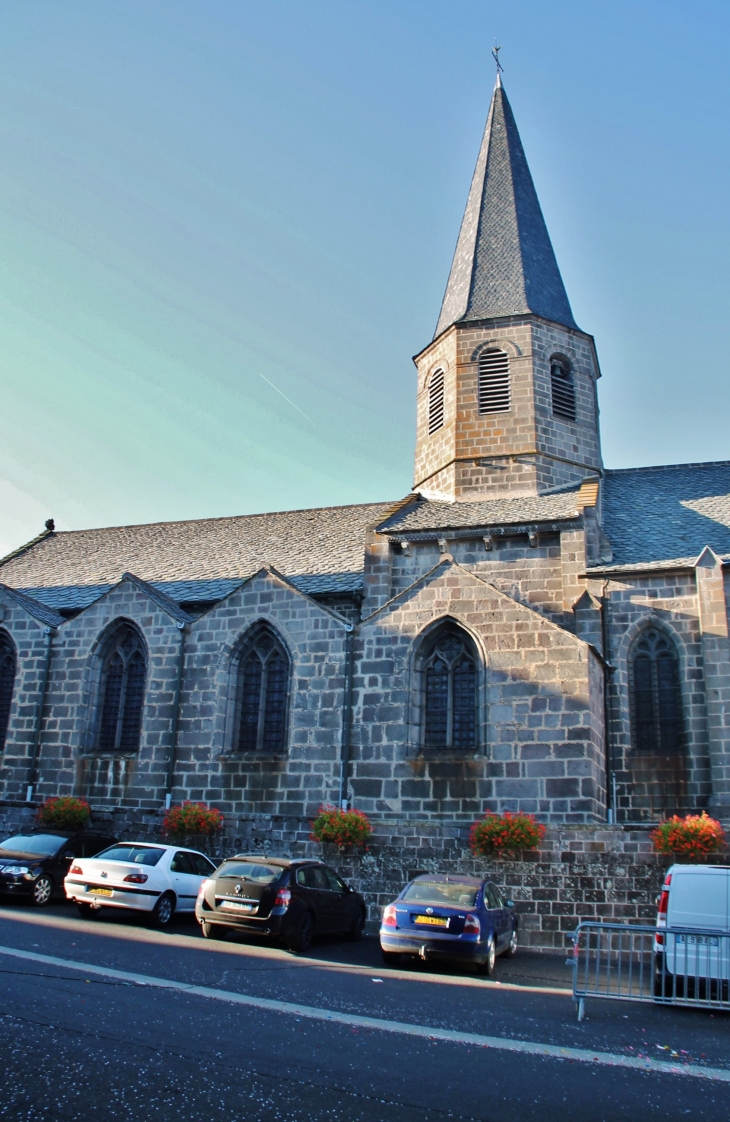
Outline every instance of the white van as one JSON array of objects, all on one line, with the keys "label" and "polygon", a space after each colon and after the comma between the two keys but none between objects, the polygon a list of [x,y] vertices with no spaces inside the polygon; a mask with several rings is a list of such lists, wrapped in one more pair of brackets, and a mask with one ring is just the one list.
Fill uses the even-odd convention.
[{"label": "white van", "polygon": [[663,974],[667,983],[676,990],[674,975],[678,986],[681,979],[688,979],[688,988],[695,990],[698,979],[703,990],[708,981],[725,982],[721,989],[726,992],[730,971],[730,866],[675,865],[668,870],[658,902],[657,931],[655,946],[657,975]]}]

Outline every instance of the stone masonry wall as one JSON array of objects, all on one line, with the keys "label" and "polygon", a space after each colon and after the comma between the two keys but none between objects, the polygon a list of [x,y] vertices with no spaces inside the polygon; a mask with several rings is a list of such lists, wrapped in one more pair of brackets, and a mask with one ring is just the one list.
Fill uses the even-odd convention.
[{"label": "stone masonry wall", "polygon": [[[423,871],[470,875],[487,874],[515,904],[520,918],[520,945],[545,951],[569,947],[568,935],[582,919],[651,924],[656,916],[655,902],[669,859],[653,854],[648,831],[615,827],[549,827],[540,851],[524,853],[517,860],[475,859],[468,850],[468,827],[460,823],[405,822],[399,819],[373,821],[375,833],[366,853],[341,854],[333,847],[323,847],[310,839],[310,820],[302,818],[228,815],[223,832],[216,840],[195,845],[217,860],[237,852],[324,859],[364,896],[368,904],[370,925],[377,925],[382,907],[393,900],[410,878]],[[124,840],[161,841],[162,813],[95,807],[94,823]],[[0,803],[0,829],[3,837],[32,823],[33,808],[23,804]]]}]

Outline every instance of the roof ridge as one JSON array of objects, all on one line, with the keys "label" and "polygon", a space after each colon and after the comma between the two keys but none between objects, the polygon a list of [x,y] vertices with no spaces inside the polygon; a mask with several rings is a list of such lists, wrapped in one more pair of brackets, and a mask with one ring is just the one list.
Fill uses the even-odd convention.
[{"label": "roof ridge", "polygon": [[608,468],[604,469],[606,477],[630,472],[634,473],[656,471],[671,471],[686,468],[715,467],[726,467],[730,468],[730,460],[722,461],[697,461],[673,464],[646,465],[628,468]]},{"label": "roof ridge", "polygon": [[4,557],[0,558],[0,567],[9,561],[21,555],[43,540],[52,535],[55,536],[57,531],[46,528],[42,532],[29,542],[17,548]]},{"label": "roof ridge", "polygon": [[5,584],[0,583],[0,591],[5,593],[38,620],[52,627],[57,627],[66,621],[64,617],[47,605]]}]

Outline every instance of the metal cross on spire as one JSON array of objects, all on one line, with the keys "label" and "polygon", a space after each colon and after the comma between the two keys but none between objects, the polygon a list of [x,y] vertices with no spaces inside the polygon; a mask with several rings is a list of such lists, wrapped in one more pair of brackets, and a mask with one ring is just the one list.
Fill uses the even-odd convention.
[{"label": "metal cross on spire", "polygon": [[501,46],[496,45],[492,50],[492,54],[496,64],[497,74],[498,80],[500,75],[503,71],[503,68],[499,60],[499,53],[501,49]]}]

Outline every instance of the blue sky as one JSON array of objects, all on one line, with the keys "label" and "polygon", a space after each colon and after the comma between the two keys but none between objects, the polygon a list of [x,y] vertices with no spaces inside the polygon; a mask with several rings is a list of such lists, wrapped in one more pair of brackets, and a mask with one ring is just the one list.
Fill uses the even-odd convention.
[{"label": "blue sky", "polygon": [[268,0],[63,0],[0,0],[0,386],[0,551],[33,537],[51,514],[62,529],[398,498],[411,487],[414,432],[414,370],[411,359],[433,332],[493,86],[492,44],[501,43],[504,77],[577,321],[595,335],[603,372],[600,388],[605,459],[608,467],[729,458],[728,348],[724,328],[730,299],[728,206],[730,6],[717,2],[476,2],[472,0]]}]

